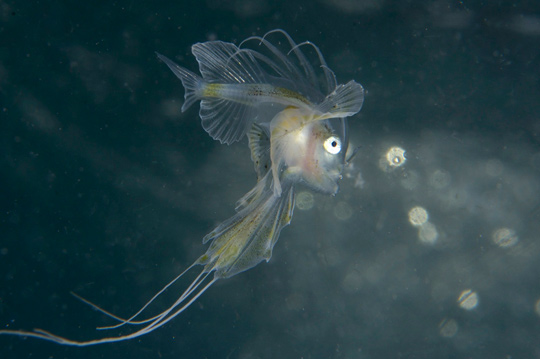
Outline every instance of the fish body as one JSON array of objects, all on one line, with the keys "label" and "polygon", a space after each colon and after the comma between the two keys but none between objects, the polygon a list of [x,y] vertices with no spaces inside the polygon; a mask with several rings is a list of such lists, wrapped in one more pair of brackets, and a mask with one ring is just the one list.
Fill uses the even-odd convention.
[{"label": "fish body", "polygon": [[[279,196],[281,192],[280,176],[283,170],[290,167],[293,159],[298,165],[298,156],[303,156],[304,162],[303,171],[300,179],[312,184],[315,177],[328,182],[322,166],[306,166],[310,164],[315,165],[320,159],[316,157],[309,160],[301,139],[310,138],[305,129],[313,129],[308,123],[325,121],[333,118],[342,119],[356,114],[362,107],[364,95],[363,87],[354,81],[338,86],[333,73],[327,66],[323,56],[315,45],[307,42],[301,45],[313,47],[318,55],[322,74],[317,74],[297,44],[281,29],[260,37],[249,38],[243,42],[258,41],[260,46],[270,52],[270,57],[256,50],[220,41],[193,44],[192,51],[199,64],[200,76],[178,65],[163,55],[157,54],[181,81],[185,89],[185,100],[181,111],[186,111],[193,103],[200,100],[200,116],[203,128],[215,139],[228,144],[241,140],[255,122],[271,129],[270,140],[274,193]],[[286,55],[265,38],[272,33],[282,34],[292,47]],[[329,183],[314,187],[328,193]],[[322,171],[310,173],[310,169]],[[316,152],[325,157],[325,152]],[[320,78],[326,79],[322,84]],[[299,138],[290,134],[295,133]]]},{"label": "fish body", "polygon": [[230,84],[208,83],[202,82],[199,95],[201,99],[206,98],[217,98],[242,104],[255,107],[263,103],[277,103],[277,104],[308,108],[313,106],[305,97],[295,92],[283,87],[279,87],[267,84]]},{"label": "fish body", "polygon": [[[295,201],[295,190],[298,185],[304,185],[315,191],[332,195],[337,193],[348,144],[346,118],[355,115],[362,107],[364,92],[362,86],[354,81],[341,85],[337,85],[334,73],[330,70],[318,48],[310,42],[296,44],[284,30],[274,30],[261,37],[249,37],[238,46],[220,41],[212,41],[193,45],[192,50],[199,64],[200,76],[176,64],[164,56],[157,54],[182,82],[185,89],[183,112],[200,100],[200,116],[203,128],[215,139],[223,143],[231,144],[247,135],[257,178],[257,184],[236,203],[236,213],[203,238],[203,243],[209,243],[209,249],[190,266],[151,298],[139,311],[125,319],[113,314],[78,296],[84,302],[119,323],[102,329],[114,329],[124,326],[140,326],[131,333],[90,340],[73,340],[39,329],[32,331],[3,329],[0,334],[38,338],[64,345],[85,346],[122,341],[139,337],[160,328],[180,314],[219,279],[230,277],[253,267],[264,260],[269,261],[282,228],[289,224],[292,218]],[[203,268],[196,277],[169,307],[159,313],[142,318],[153,301],[188,272],[199,265]],[[302,50],[306,47],[314,52],[319,66],[314,68]],[[286,53],[268,39],[274,35],[281,36],[282,43],[289,46]],[[254,42],[259,45],[256,50],[243,45]]]},{"label": "fish body", "polygon": [[[252,157],[258,177],[258,184],[238,202],[236,214],[221,224],[204,238],[203,243],[211,242],[207,252],[197,260],[208,272],[215,271],[216,276],[229,277],[252,267],[263,260],[268,261],[282,228],[290,223],[293,211],[296,185],[303,184],[315,191],[333,195],[337,193],[347,147],[346,118],[357,113],[363,104],[364,90],[360,84],[350,81],[344,85],[337,85],[335,78],[317,47],[310,43],[297,44],[283,30],[275,30],[262,37],[252,37],[238,45],[220,41],[193,44],[192,51],[199,64],[200,76],[178,65],[163,55],[157,55],[182,82],[185,92],[182,111],[186,111],[194,102],[200,101],[200,116],[203,128],[215,139],[223,143],[231,144],[248,134]],[[317,72],[300,48],[309,46],[317,55],[319,66]],[[286,54],[267,38],[273,34],[281,36],[290,47]],[[257,49],[245,46],[248,42],[257,43]],[[342,131],[336,131],[335,126],[341,127]]]}]

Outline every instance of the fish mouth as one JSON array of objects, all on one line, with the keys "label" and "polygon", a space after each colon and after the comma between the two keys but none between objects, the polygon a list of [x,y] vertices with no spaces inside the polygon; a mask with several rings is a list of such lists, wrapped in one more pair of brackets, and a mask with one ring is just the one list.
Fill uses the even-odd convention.
[{"label": "fish mouth", "polygon": [[333,196],[335,196],[339,191],[339,182],[342,178],[341,171],[332,171],[326,175],[326,181],[329,185],[326,187],[330,189],[327,193]]}]

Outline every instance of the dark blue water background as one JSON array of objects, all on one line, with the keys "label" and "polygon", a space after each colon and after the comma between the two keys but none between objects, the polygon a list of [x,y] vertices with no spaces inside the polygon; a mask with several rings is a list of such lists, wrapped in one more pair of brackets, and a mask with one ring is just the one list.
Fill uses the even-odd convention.
[{"label": "dark blue water background", "polygon": [[[68,294],[71,290],[120,315],[128,316],[205,251],[200,239],[222,220],[233,214],[235,202],[256,183],[246,141],[227,147],[211,139],[200,127],[196,109],[180,114],[183,95],[181,84],[153,53],[158,50],[194,71],[197,66],[189,51],[192,43],[214,39],[234,42],[283,27],[297,41],[310,40],[318,45],[341,83],[354,78],[367,89],[364,109],[350,121],[352,146],[362,146],[341,184],[341,191],[335,199],[302,193],[291,225],[284,230],[271,261],[216,285],[184,314],[161,329],[137,340],[81,349],[65,347],[37,340],[0,336],[0,358],[535,358],[540,357],[540,69],[540,7],[536,1],[285,1],[204,1],[152,2],[1,1],[0,10],[0,326],[15,329],[42,328],[77,339],[96,338],[95,327],[112,323]],[[389,148],[405,149],[406,162],[394,168],[385,160]],[[421,206],[430,218],[421,227],[411,224],[410,210]],[[182,283],[165,298],[171,300],[187,283]]]}]

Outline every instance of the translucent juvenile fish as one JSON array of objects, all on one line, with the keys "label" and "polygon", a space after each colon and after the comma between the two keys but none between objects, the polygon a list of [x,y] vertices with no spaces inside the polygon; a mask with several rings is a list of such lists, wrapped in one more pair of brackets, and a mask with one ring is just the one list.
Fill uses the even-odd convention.
[{"label": "translucent juvenile fish", "polygon": [[[237,202],[236,213],[203,238],[203,243],[211,242],[207,251],[181,274],[168,284],[137,312],[127,319],[116,316],[77,296],[81,300],[117,321],[116,325],[99,329],[113,329],[125,325],[143,326],[130,334],[85,341],[70,340],[39,329],[32,331],[1,330],[0,334],[34,337],[66,345],[83,346],[127,340],[146,334],[164,325],[182,312],[218,279],[230,277],[253,267],[264,260],[269,261],[282,228],[290,223],[294,207],[296,186],[301,184],[319,192],[332,195],[336,194],[348,144],[346,118],[357,113],[362,107],[364,92],[362,86],[354,81],[338,86],[334,74],[328,67],[318,48],[310,42],[296,44],[284,30],[274,30],[261,37],[252,37],[245,40],[238,46],[220,41],[193,44],[192,51],[198,61],[201,77],[159,54],[159,58],[180,78],[185,89],[184,111],[200,99],[200,116],[203,127],[214,139],[229,144],[239,140],[247,135],[257,177],[257,185]],[[171,306],[160,313],[140,320],[151,303],[182,276],[198,265],[202,266],[201,272]],[[315,54],[318,63],[314,68],[303,49],[307,49]],[[288,47],[285,52],[269,37],[279,37]]]}]

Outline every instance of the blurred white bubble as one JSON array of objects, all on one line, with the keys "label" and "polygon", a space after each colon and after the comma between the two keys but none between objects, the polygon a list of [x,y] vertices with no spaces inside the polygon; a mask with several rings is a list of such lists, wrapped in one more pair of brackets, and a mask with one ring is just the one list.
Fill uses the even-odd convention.
[{"label": "blurred white bubble", "polygon": [[434,244],[437,240],[439,235],[435,225],[429,222],[425,222],[420,228],[419,233],[419,239],[422,243],[429,244]]},{"label": "blurred white bubble", "polygon": [[505,248],[514,246],[519,240],[518,236],[514,230],[509,228],[504,227],[496,230],[493,234],[492,238],[494,243],[500,247]]},{"label": "blurred white bubble", "polygon": [[385,172],[390,172],[404,165],[406,161],[405,150],[397,146],[393,146],[386,151],[381,157],[379,161],[379,168]]},{"label": "blurred white bubble", "polygon": [[457,301],[458,301],[459,306],[463,309],[467,310],[471,310],[477,307],[479,300],[477,293],[470,289],[465,289],[467,290],[462,291],[459,296]]},{"label": "blurred white bubble", "polygon": [[426,210],[422,207],[418,206],[411,208],[408,213],[409,221],[413,226],[420,226],[426,223],[428,219],[428,214]]},{"label": "blurred white bubble", "polygon": [[446,171],[438,169],[433,172],[430,176],[428,180],[429,185],[434,188],[437,189],[442,189],[446,187],[450,184],[451,180],[451,175]]},{"label": "blurred white bubble", "polygon": [[297,195],[296,202],[296,207],[300,210],[307,210],[311,209],[314,205],[314,198],[313,194],[307,191],[302,191]]},{"label": "blurred white bubble", "polygon": [[457,334],[458,330],[458,326],[457,322],[453,319],[450,319],[444,318],[439,325],[439,332],[441,336],[447,338],[451,338],[455,336]]},{"label": "blurred white bubble", "polygon": [[337,219],[344,221],[348,220],[352,216],[353,210],[351,206],[347,203],[343,201],[341,201],[337,203],[337,204],[334,208],[334,214]]},{"label": "blurred white bubble", "polygon": [[405,152],[405,150],[399,147],[391,147],[386,154],[386,159],[389,166],[394,167],[398,167],[404,165],[406,161]]}]

